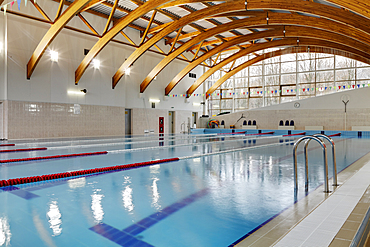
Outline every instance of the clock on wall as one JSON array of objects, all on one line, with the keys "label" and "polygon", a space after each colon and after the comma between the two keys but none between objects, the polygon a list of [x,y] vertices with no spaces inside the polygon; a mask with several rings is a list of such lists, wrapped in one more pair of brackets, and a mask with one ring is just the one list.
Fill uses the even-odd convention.
[{"label": "clock on wall", "polygon": [[300,103],[296,102],[295,101],[294,106],[295,108],[299,108],[300,107]]}]

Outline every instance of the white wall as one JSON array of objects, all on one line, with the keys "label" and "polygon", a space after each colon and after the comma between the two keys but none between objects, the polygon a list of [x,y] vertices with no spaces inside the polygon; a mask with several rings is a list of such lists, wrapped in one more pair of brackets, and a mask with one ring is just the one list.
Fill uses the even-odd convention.
[{"label": "white wall", "polygon": [[[344,95],[348,95],[350,100],[347,106],[347,109],[366,108],[370,108],[370,96],[369,98],[370,90],[369,86],[364,88],[359,88],[341,91],[341,92],[325,95],[315,97],[306,99],[289,102],[271,106],[255,109],[249,111],[272,110],[289,110],[316,109],[344,109],[344,105],[341,98]],[[298,109],[293,107],[295,102],[299,102],[300,106]]]},{"label": "white wall", "polygon": [[6,48],[5,50],[6,42],[6,37],[5,33],[6,23],[6,16],[0,14],[0,100],[5,100],[6,98],[6,90],[7,92],[6,85],[6,58],[5,60],[6,54]]},{"label": "white wall", "polygon": [[[247,118],[239,121],[236,128],[241,128],[243,120],[256,120],[259,129],[278,129],[279,121],[294,120],[296,129],[304,130],[306,126],[323,126],[324,130],[351,130],[353,126],[370,126],[370,96],[370,88],[367,87],[358,89],[348,90],[338,93],[305,99],[262,108],[239,112],[216,117],[214,118],[220,121],[224,119],[226,128],[233,124],[243,115]],[[349,99],[347,106],[347,112],[345,115],[342,99],[344,95]],[[295,109],[294,105],[296,102],[300,103],[300,107]]]}]

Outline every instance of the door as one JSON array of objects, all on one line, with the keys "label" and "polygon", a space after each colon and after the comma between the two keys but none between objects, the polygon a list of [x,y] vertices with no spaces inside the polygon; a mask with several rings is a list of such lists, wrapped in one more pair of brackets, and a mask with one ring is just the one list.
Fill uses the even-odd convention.
[{"label": "door", "polygon": [[160,134],[164,134],[164,117],[159,117],[159,132]]},{"label": "door", "polygon": [[5,138],[4,135],[4,122],[3,118],[4,120],[3,109],[3,104],[4,103],[0,102],[0,140],[1,140]]},{"label": "door", "polygon": [[191,121],[192,126],[189,127],[193,128],[196,128],[196,124],[197,118],[198,113],[197,112],[193,112],[192,115],[192,123]]},{"label": "door", "polygon": [[174,132],[173,128],[174,124],[174,111],[169,111],[169,116],[168,121],[169,119],[168,123],[169,121],[169,128],[168,130],[170,134],[173,134]]},{"label": "door", "polygon": [[125,135],[131,135],[131,109],[125,109]]}]

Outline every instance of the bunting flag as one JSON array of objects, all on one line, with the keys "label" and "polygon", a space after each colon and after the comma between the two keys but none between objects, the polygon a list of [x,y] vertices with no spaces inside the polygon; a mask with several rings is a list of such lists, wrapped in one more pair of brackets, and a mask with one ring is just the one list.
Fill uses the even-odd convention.
[{"label": "bunting flag", "polygon": [[18,6],[19,11],[20,9],[21,0],[17,0]]},{"label": "bunting flag", "polygon": [[[335,86],[315,88],[300,88],[299,87],[298,92],[310,92],[318,91],[326,91],[331,90],[329,91],[336,90],[334,91],[349,89],[354,89],[359,88],[370,87],[370,83],[368,84],[361,84],[349,85]],[[206,96],[222,96],[224,97],[233,95],[237,96],[246,95],[260,95],[258,96],[267,95],[271,95],[275,94],[282,93],[282,90],[268,90],[266,91],[262,91],[244,92],[246,91],[227,93],[214,92],[211,94],[206,94]],[[167,95],[170,97],[186,97],[195,96],[204,97],[205,94],[174,94],[172,95]],[[292,92],[297,92],[297,89],[286,89],[286,93]],[[6,7],[5,6],[4,4],[4,10]]]},{"label": "bunting flag", "polygon": [[25,0],[25,6],[27,6],[27,0]]},{"label": "bunting flag", "polygon": [[6,15],[7,5],[5,5],[4,8],[4,15]]},{"label": "bunting flag", "polygon": [[14,4],[14,2],[13,0],[10,4],[11,7],[11,9]]}]

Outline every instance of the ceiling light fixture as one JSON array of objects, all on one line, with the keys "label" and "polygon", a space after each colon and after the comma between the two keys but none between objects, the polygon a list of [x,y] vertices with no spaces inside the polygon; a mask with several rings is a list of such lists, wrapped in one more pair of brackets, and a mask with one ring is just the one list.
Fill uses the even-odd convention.
[{"label": "ceiling light fixture", "polygon": [[68,91],[67,93],[71,95],[85,95],[87,93],[87,89],[82,89],[84,90],[76,91]]},{"label": "ceiling light fixture", "polygon": [[161,101],[158,99],[154,99],[150,98],[149,101],[149,102],[154,103],[158,103]]},{"label": "ceiling light fixture", "polygon": [[52,62],[58,62],[58,52],[54,51],[51,50],[50,53],[50,57]]},{"label": "ceiling light fixture", "polygon": [[126,75],[130,75],[131,71],[131,68],[130,67],[126,69],[125,72]]},{"label": "ceiling light fixture", "polygon": [[96,59],[93,59],[93,66],[95,69],[99,69],[100,67],[100,60]]}]

